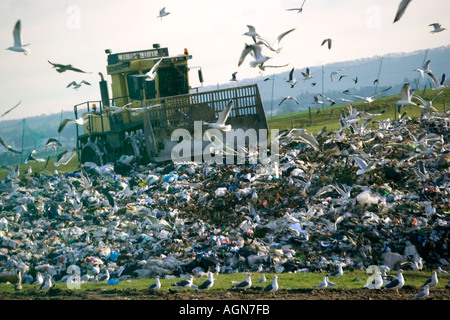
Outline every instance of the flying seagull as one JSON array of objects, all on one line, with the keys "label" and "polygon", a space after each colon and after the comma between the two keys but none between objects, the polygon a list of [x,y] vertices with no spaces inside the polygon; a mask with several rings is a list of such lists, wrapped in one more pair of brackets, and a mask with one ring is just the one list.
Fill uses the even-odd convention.
[{"label": "flying seagull", "polygon": [[246,275],[246,280],[243,281],[237,284],[230,289],[245,289],[243,290],[250,288],[252,285],[251,275],[252,274],[248,273]]},{"label": "flying seagull", "polygon": [[[265,71],[266,68],[279,68],[288,66],[289,64],[274,66],[276,65],[264,65],[264,63],[258,65],[259,69],[261,69],[261,72]],[[266,81],[270,79],[268,79],[263,80]]]},{"label": "flying seagull", "polygon": [[149,81],[153,81],[156,77],[157,74],[156,71],[162,61],[162,58],[160,58],[153,66],[150,70],[150,71],[144,74],[133,75],[135,76],[133,77],[143,77],[147,78],[144,80]]},{"label": "flying seagull", "polygon": [[444,92],[445,91],[439,91],[438,93],[431,98],[432,99],[428,101],[417,95],[416,94],[412,94],[412,98],[415,98],[419,100],[423,105],[419,105],[419,107],[427,108],[432,107],[432,103],[435,98]]},{"label": "flying seagull", "polygon": [[251,37],[255,43],[257,42],[256,39],[257,35],[258,37],[259,35],[256,31],[255,27],[251,25],[247,25],[248,29],[249,30],[242,35],[245,35]]},{"label": "flying seagull", "polygon": [[395,16],[393,23],[397,22],[401,18],[410,2],[412,1],[410,0],[402,0],[400,3]]},{"label": "flying seagull", "polygon": [[48,61],[59,73],[62,73],[68,71],[72,71],[82,73],[93,73],[91,72],[87,72],[80,69],[74,67],[70,64],[67,65],[55,63]]},{"label": "flying seagull", "polygon": [[426,62],[422,68],[423,69],[418,68],[413,71],[417,71],[420,72],[422,78],[424,78],[424,74],[430,72],[431,72],[430,68],[429,68],[431,60],[430,60],[426,61]]},{"label": "flying seagull", "polygon": [[412,97],[410,89],[410,85],[408,82],[404,84],[401,90],[401,99],[397,101],[396,102],[396,103],[398,107],[398,111],[400,114],[402,106],[408,105],[412,105],[417,106],[417,104],[411,101],[411,97]]},{"label": "flying seagull", "polygon": [[68,123],[73,123],[77,125],[85,125],[89,120],[89,115],[96,115],[92,113],[87,113],[83,114],[80,118],[76,119],[66,118],[62,120],[58,128],[58,133],[62,133],[61,132]]},{"label": "flying seagull", "polygon": [[286,9],[286,11],[297,11],[297,13],[302,13],[304,4],[305,4],[306,0],[304,0],[300,8],[294,8]]},{"label": "flying seagull", "polygon": [[169,15],[170,13],[171,12],[166,12],[166,8],[164,6],[161,10],[160,8],[159,15],[158,14],[157,18],[161,18],[161,22],[162,20],[162,18]]},{"label": "flying seagull", "polygon": [[45,162],[46,160],[42,158],[36,158],[35,156],[38,152],[39,151],[35,149],[33,150],[32,150],[25,161],[25,164],[31,162]]},{"label": "flying seagull", "polygon": [[256,43],[261,44],[262,44],[269,48],[272,52],[273,51],[279,54],[282,48],[280,46],[280,41],[288,34],[295,30],[295,28],[293,28],[289,30],[284,32],[278,36],[275,42],[271,44],[267,41],[259,36],[257,36],[257,37],[259,41]]},{"label": "flying seagull", "polygon": [[282,100],[279,104],[278,106],[279,106],[284,103],[284,102],[288,100],[292,100],[298,105],[300,104],[296,98],[294,97],[288,96],[283,99]]},{"label": "flying seagull", "polygon": [[78,90],[83,84],[90,85],[91,85],[90,83],[84,80],[80,81],[82,82],[77,83],[76,81],[72,81],[72,82],[68,84],[66,88],[68,88],[72,86],[73,86],[73,89]]},{"label": "flying seagull", "polygon": [[238,67],[242,64],[244,60],[249,53],[253,53],[254,58],[255,60],[250,62],[250,66],[254,68],[255,67],[264,63],[268,60],[270,59],[270,57],[262,55],[262,50],[260,46],[256,43],[251,45],[245,44],[245,47],[242,52],[238,63]]},{"label": "flying seagull", "polygon": [[19,101],[15,106],[9,109],[2,114],[0,115],[0,119],[1,118],[8,114],[9,113],[21,104],[21,101]]},{"label": "flying seagull", "polygon": [[387,91],[391,89],[393,87],[389,87],[376,93],[368,97],[358,96],[360,95],[355,95],[344,92],[342,92],[348,94],[357,98],[359,98],[363,100],[367,103],[372,103],[374,100],[374,98],[382,93]]},{"label": "flying seagull", "polygon": [[289,74],[289,79],[286,81],[290,84],[291,88],[295,88],[294,87],[297,82],[297,80],[294,75],[294,68],[292,68]]},{"label": "flying seagull", "polygon": [[231,77],[230,81],[238,81],[237,78],[236,73],[237,75],[237,72],[233,72],[235,73],[232,73],[232,79]]},{"label": "flying seagull", "polygon": [[60,154],[58,155],[57,159],[54,163],[54,166],[57,167],[61,165],[67,165],[74,156],[77,155],[77,150],[78,149],[74,148],[71,150],[66,150]]},{"label": "flying seagull", "polygon": [[323,103],[320,99],[319,101],[319,97],[324,97],[320,94],[318,94],[314,96],[314,101],[311,103],[316,104],[323,104]]},{"label": "flying seagull", "polygon": [[5,143],[3,139],[1,137],[0,140],[0,144],[4,147],[9,151],[17,154],[22,154],[22,152],[17,150],[16,150],[9,145]]},{"label": "flying seagull", "polygon": [[327,43],[328,49],[331,49],[332,43],[332,39],[328,38],[327,38],[323,40],[321,46],[322,46]]},{"label": "flying seagull", "polygon": [[355,156],[352,156],[352,157],[360,168],[361,169],[357,170],[356,174],[359,175],[366,173],[375,169],[376,160],[369,161],[369,163],[368,163],[363,159],[359,157]]},{"label": "flying seagull", "polygon": [[433,23],[428,26],[433,26],[434,29],[429,32],[431,33],[436,33],[441,32],[447,29],[445,28],[443,28],[440,23]]},{"label": "flying seagull", "polygon": [[28,44],[22,44],[21,35],[21,22],[22,21],[18,20],[15,25],[13,32],[14,44],[13,46],[7,48],[7,50],[13,51],[16,52],[21,52],[27,55],[31,51],[27,48],[26,47],[30,45]]},{"label": "flying seagull", "polygon": [[56,148],[62,146],[62,145],[57,139],[53,138],[49,138],[46,143],[45,148],[46,146],[46,149],[50,148],[54,148],[56,151]]},{"label": "flying seagull", "polygon": [[445,87],[444,82],[445,84],[446,77],[445,72],[442,76],[441,80],[440,80],[430,72],[427,72],[428,76],[432,79],[435,89],[444,89]]},{"label": "flying seagull", "polygon": [[303,74],[304,79],[303,79],[304,81],[310,79],[314,77],[311,74],[311,72],[309,68],[308,69],[307,67],[305,72],[301,72],[302,76]]},{"label": "flying seagull", "polygon": [[225,132],[231,130],[231,125],[227,125],[225,124],[228,118],[232,108],[233,102],[232,104],[232,99],[230,99],[226,107],[223,109],[215,123],[209,123],[205,122],[204,125],[208,125],[209,127],[218,129]]}]

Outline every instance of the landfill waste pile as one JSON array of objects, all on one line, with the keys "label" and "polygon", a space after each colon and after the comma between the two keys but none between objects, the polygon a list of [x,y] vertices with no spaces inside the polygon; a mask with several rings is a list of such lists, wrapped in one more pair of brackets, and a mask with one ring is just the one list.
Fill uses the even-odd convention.
[{"label": "landfill waste pile", "polygon": [[362,111],[357,118],[367,120],[364,124],[342,117],[342,129],[313,135],[302,129],[295,129],[279,134],[279,163],[248,162],[242,165],[187,162],[141,165],[135,164],[131,156],[122,156],[120,160],[100,167],[93,163],[84,163],[76,172],[50,175],[35,172],[16,176],[11,172],[0,184],[0,279],[5,279],[20,270],[23,283],[34,283],[38,275],[51,275],[54,282],[64,282],[75,275],[83,282],[104,280],[111,284],[127,279],[176,277],[188,275],[201,276],[217,267],[221,273],[247,272],[261,268],[268,272],[319,272],[334,271],[339,264],[346,270],[365,269],[372,265],[386,265],[393,270],[449,267],[449,166],[450,162],[449,133],[449,113],[433,114],[414,119],[403,117],[398,121],[374,120]]}]

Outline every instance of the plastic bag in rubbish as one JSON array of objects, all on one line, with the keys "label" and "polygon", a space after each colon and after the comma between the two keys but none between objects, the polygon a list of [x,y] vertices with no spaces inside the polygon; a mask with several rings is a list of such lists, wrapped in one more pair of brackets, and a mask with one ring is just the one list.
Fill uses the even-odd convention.
[{"label": "plastic bag in rubbish", "polygon": [[119,284],[119,280],[115,279],[109,279],[107,283],[109,285],[115,285]]},{"label": "plastic bag in rubbish", "polygon": [[368,204],[378,204],[378,203],[380,200],[380,198],[372,194],[369,190],[365,190],[356,197],[357,202],[363,205]]}]

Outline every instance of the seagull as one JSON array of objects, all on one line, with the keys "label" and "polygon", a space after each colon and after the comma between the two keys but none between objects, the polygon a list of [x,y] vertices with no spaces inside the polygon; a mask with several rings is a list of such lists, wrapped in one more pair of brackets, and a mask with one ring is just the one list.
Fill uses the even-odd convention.
[{"label": "seagull", "polygon": [[445,28],[443,28],[440,23],[433,23],[428,26],[433,26],[434,29],[431,31],[429,32],[432,33],[436,33],[441,32],[447,29]]},{"label": "seagull", "polygon": [[426,61],[426,62],[422,68],[423,69],[418,68],[413,71],[418,71],[421,75],[422,78],[424,78],[424,74],[430,72],[431,72],[430,68],[429,68],[431,60],[430,60]]},{"label": "seagull", "polygon": [[312,76],[309,67],[308,69],[307,67],[305,72],[301,72],[302,76],[303,74],[304,79],[303,79],[304,81],[310,79],[314,77]]},{"label": "seagull", "polygon": [[412,105],[417,106],[417,104],[411,101],[411,96],[410,85],[408,82],[404,84],[401,90],[401,100],[396,101],[396,102],[398,109],[399,114],[401,111],[402,106],[408,105]]},{"label": "seagull", "polygon": [[419,107],[427,108],[432,107],[432,103],[435,98],[444,92],[445,91],[439,91],[436,95],[432,97],[432,99],[428,101],[417,95],[416,94],[412,94],[412,98],[415,98],[419,100],[422,104],[422,106],[419,105]]},{"label": "seagull", "polygon": [[68,88],[72,86],[73,86],[73,89],[77,90],[83,85],[81,84],[91,85],[90,83],[84,80],[83,80],[79,83],[75,82],[77,81],[72,81],[72,82],[68,84],[66,88]]},{"label": "seagull", "polygon": [[363,159],[359,157],[352,155],[352,157],[358,165],[360,168],[356,173],[357,175],[361,175],[365,173],[369,172],[375,169],[376,160],[373,160],[368,163]]},{"label": "seagull", "polygon": [[373,282],[367,283],[364,287],[364,288],[373,289],[381,289],[382,285],[383,285],[383,281],[382,274],[380,271],[376,271],[375,276],[375,278],[371,281]]},{"label": "seagull", "polygon": [[21,22],[22,21],[18,20],[15,25],[13,32],[14,44],[12,47],[8,47],[7,50],[8,50],[16,52],[21,52],[27,55],[31,51],[27,48],[26,47],[30,45],[28,44],[23,45],[21,39]]},{"label": "seagull", "polygon": [[319,150],[320,148],[319,144],[315,137],[314,137],[312,133],[307,133],[305,129],[291,129],[286,136],[286,137],[296,139],[298,139],[308,144],[314,148],[314,149]]},{"label": "seagull", "polygon": [[21,101],[19,101],[15,106],[9,109],[2,114],[0,115],[0,119],[1,118],[8,114],[9,113],[21,104]]},{"label": "seagull", "polygon": [[448,274],[448,271],[445,270],[440,267],[442,266],[439,266],[438,269],[439,274]]},{"label": "seagull", "polygon": [[150,71],[144,74],[133,75],[135,76],[133,77],[145,77],[145,80],[148,81],[154,81],[157,75],[156,71],[162,61],[162,58],[160,58],[153,66],[150,70]]},{"label": "seagull", "polygon": [[274,292],[278,291],[278,283],[277,281],[278,277],[279,276],[275,275],[273,277],[272,283],[268,285],[261,290],[264,292]]},{"label": "seagull", "polygon": [[343,275],[343,271],[342,264],[340,263],[337,270],[327,275],[330,276],[336,277],[341,276]]},{"label": "seagull", "polygon": [[327,38],[323,40],[321,46],[322,46],[327,43],[328,49],[331,49],[332,43],[332,39],[328,38]]},{"label": "seagull", "polygon": [[193,287],[193,275],[189,275],[188,279],[186,280],[182,280],[177,282],[171,285],[178,289],[183,288],[188,288]]},{"label": "seagull", "polygon": [[[266,68],[279,68],[288,66],[289,64],[280,65],[274,66],[276,65],[264,65],[264,63],[260,64],[258,66],[261,71],[261,73],[265,71]],[[271,79],[270,78],[267,78],[263,81],[267,81]]]},{"label": "seagull", "polygon": [[42,285],[42,284],[44,281],[44,279],[41,273],[39,271],[36,276],[36,281],[32,284],[35,284]]},{"label": "seagull", "polygon": [[206,290],[211,288],[214,284],[214,274],[212,272],[208,272],[208,279],[204,281],[201,285],[197,287],[197,291],[202,290]]},{"label": "seagull", "polygon": [[246,277],[247,275],[246,280],[243,281],[237,284],[230,289],[245,289],[243,290],[250,288],[252,285],[251,274],[247,272]]},{"label": "seagull", "polygon": [[4,147],[9,151],[17,154],[22,154],[22,152],[17,150],[16,150],[9,145],[5,143],[5,142],[1,137],[0,140],[0,144]]},{"label": "seagull", "polygon": [[256,32],[256,31],[255,27],[251,25],[247,25],[248,29],[249,30],[242,35],[245,35],[251,37],[254,41],[256,44],[257,40],[256,42],[256,37],[260,35]]},{"label": "seagull", "polygon": [[45,291],[51,288],[52,286],[52,282],[51,275],[47,275],[45,278],[45,279],[41,285],[39,289],[39,291]]},{"label": "seagull", "polygon": [[237,72],[233,72],[235,73],[232,73],[232,79],[231,77],[230,81],[238,81],[236,76]]},{"label": "seagull", "polygon": [[261,278],[257,283],[265,283],[266,282],[266,278],[264,273],[262,273],[262,277]]},{"label": "seagull", "polygon": [[159,15],[158,14],[157,18],[161,18],[161,22],[162,20],[162,18],[169,15],[170,13],[171,12],[166,12],[166,8],[164,6],[161,10],[160,8]]},{"label": "seagull", "polygon": [[297,80],[294,76],[294,68],[292,68],[289,74],[289,79],[286,81],[290,84],[291,88],[293,88],[297,82]]},{"label": "seagull", "polygon": [[203,124],[208,126],[212,128],[218,129],[224,132],[232,130],[231,129],[231,125],[227,125],[225,124],[228,118],[232,108],[232,99],[230,99],[227,106],[222,111],[219,116],[219,117],[215,123],[210,123],[204,122]]},{"label": "seagull", "polygon": [[403,271],[402,269],[398,269],[397,273],[397,277],[393,280],[388,283],[384,286],[383,285],[382,290],[386,290],[388,289],[392,290],[396,290],[398,294],[398,289],[400,289],[403,287],[404,283]]},{"label": "seagull", "polygon": [[288,96],[283,99],[282,100],[279,104],[278,106],[279,106],[284,103],[284,102],[288,100],[292,100],[298,105],[300,104],[296,98],[294,97]]},{"label": "seagull", "polygon": [[255,60],[250,62],[250,66],[254,68],[255,67],[261,65],[271,58],[267,56],[263,56],[261,51],[262,51],[261,47],[257,44],[256,43],[251,45],[245,44],[245,47],[242,52],[238,63],[238,67],[242,64],[245,58],[249,53],[253,52],[253,57],[254,55]]},{"label": "seagull", "polygon": [[443,74],[441,79],[439,82],[439,79],[430,72],[427,72],[428,76],[432,79],[435,89],[443,89],[445,88],[444,84],[445,82],[446,76],[447,75]]},{"label": "seagull", "polygon": [[427,285],[430,287],[435,286],[438,284],[437,272],[435,271],[433,271],[431,277],[425,281],[425,283],[420,287],[423,287]]},{"label": "seagull", "polygon": [[[354,97],[359,98],[363,100],[367,103],[372,103],[374,100],[374,98],[382,93],[387,91],[391,89],[393,87],[389,87],[376,93],[368,97],[365,97],[357,95],[349,94],[350,95]],[[346,94],[348,94],[347,92]]]},{"label": "seagull", "polygon": [[18,271],[17,272],[17,281],[14,286],[14,289],[17,291],[22,290],[22,275],[20,270]]},{"label": "seagull", "polygon": [[156,291],[160,290],[161,286],[160,278],[161,277],[157,276],[155,278],[155,283],[153,283],[153,284],[149,286],[148,290],[155,291]]},{"label": "seagull", "polygon": [[33,149],[25,161],[25,164],[31,162],[45,162],[46,160],[42,158],[36,158],[35,156],[38,152],[38,150],[37,149]]},{"label": "seagull", "polygon": [[323,104],[323,103],[320,99],[319,101],[319,97],[323,97],[322,96],[321,94],[318,94],[314,96],[314,101],[311,103],[316,104]]},{"label": "seagull", "polygon": [[425,285],[423,290],[415,295],[414,294],[413,299],[423,299],[429,296],[429,285]]},{"label": "seagull", "polygon": [[304,0],[300,8],[294,8],[286,9],[286,11],[297,11],[297,13],[302,13],[304,4],[305,4],[306,0]]},{"label": "seagull", "polygon": [[54,63],[48,61],[56,70],[57,72],[62,73],[68,71],[72,71],[82,73],[93,73],[91,72],[87,72],[80,69],[74,67],[70,64],[66,65]]},{"label": "seagull", "polygon": [[411,0],[402,0],[400,3],[395,16],[393,23],[397,22],[402,16],[404,13]]},{"label": "seagull", "polygon": [[78,149],[74,148],[71,150],[66,150],[58,155],[57,159],[54,163],[54,166],[57,167],[61,165],[67,165],[74,156],[77,155],[77,150]]},{"label": "seagull", "polygon": [[79,118],[77,119],[66,118],[62,120],[58,128],[58,133],[62,133],[61,132],[68,123],[73,123],[77,125],[86,125],[84,124],[88,123],[89,115],[95,115],[94,113],[90,113],[88,112],[84,114]]},{"label": "seagull", "polygon": [[280,46],[280,41],[288,34],[295,30],[295,28],[293,28],[291,29],[286,31],[279,35],[274,43],[271,44],[267,41],[259,36],[257,36],[257,37],[259,41],[256,43],[261,44],[262,44],[269,48],[272,52],[273,51],[279,54],[282,48]]},{"label": "seagull", "polygon": [[326,276],[324,277],[323,278],[322,284],[321,282],[319,285],[315,286],[315,288],[320,289],[324,289],[328,287],[328,279]]}]

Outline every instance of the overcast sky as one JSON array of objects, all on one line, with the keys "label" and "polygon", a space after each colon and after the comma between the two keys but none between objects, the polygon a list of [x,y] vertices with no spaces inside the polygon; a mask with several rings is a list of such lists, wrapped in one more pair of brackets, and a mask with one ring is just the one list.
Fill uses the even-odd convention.
[{"label": "overcast sky", "polygon": [[[249,66],[250,56],[238,68],[238,61],[245,43],[252,43],[251,38],[243,35],[247,30],[247,25],[253,25],[261,36],[273,42],[279,34],[292,28],[297,28],[280,42],[283,48],[279,54],[266,50],[266,54],[273,58],[266,64],[279,65],[290,63],[288,67],[266,71],[266,75],[288,70],[293,67],[300,69],[333,62],[377,56],[389,53],[406,52],[450,45],[450,30],[431,35],[429,24],[437,22],[450,29],[450,7],[445,0],[412,0],[400,21],[393,23],[400,0],[305,0],[302,13],[286,10],[301,6],[303,0],[230,0],[223,2],[208,0],[131,0],[0,0],[0,47],[7,48],[13,44],[12,31],[17,19],[22,20],[22,41],[30,44],[31,53],[27,55],[0,49],[0,114],[22,100],[21,105],[2,119],[19,119],[37,115],[64,112],[70,117],[74,105],[89,100],[100,100],[98,71],[106,75],[106,49],[119,52],[149,49],[155,43],[168,48],[170,54],[181,54],[186,47],[192,55],[191,66],[201,66],[205,80],[204,85],[226,84],[236,70],[239,79],[256,77],[260,75],[259,70]],[[46,61],[67,64],[92,72],[86,75],[70,72],[60,74]],[[92,87],[81,87],[78,91],[65,87],[73,80],[80,81],[84,79],[91,83]],[[321,45],[323,38],[333,38],[333,45],[331,50]],[[163,6],[171,14],[162,19],[156,18]]]}]

